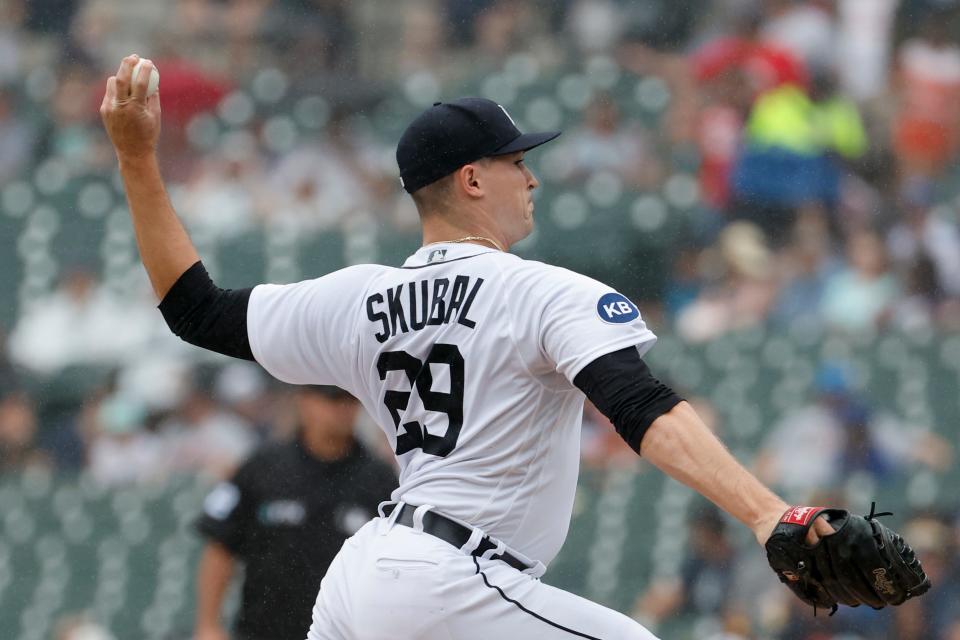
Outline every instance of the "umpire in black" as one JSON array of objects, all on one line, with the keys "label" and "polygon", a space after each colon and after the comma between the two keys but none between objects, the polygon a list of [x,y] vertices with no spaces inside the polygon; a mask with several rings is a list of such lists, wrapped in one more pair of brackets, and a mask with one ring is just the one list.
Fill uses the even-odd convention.
[{"label": "umpire in black", "polygon": [[[232,479],[215,487],[204,502],[204,512],[195,525],[206,540],[197,578],[196,640],[304,640],[311,620],[311,612],[323,575],[345,539],[376,514],[377,503],[388,498],[398,482],[391,468],[368,453],[352,434],[360,402],[338,387],[306,386],[297,388],[296,401],[300,428],[295,441],[265,446],[240,467]],[[245,566],[241,603],[232,634],[227,633],[222,622],[221,606],[237,561]]]}]

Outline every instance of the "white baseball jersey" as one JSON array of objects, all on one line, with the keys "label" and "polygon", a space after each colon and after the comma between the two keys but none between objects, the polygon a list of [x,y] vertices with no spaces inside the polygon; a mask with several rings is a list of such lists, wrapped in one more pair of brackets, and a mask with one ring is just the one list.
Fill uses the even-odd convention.
[{"label": "white baseball jersey", "polygon": [[560,550],[569,526],[579,467],[579,437],[584,396],[571,382],[586,365],[606,353],[634,346],[643,354],[656,340],[631,301],[604,284],[573,272],[473,244],[441,243],[421,248],[399,268],[375,265],[352,266],[317,279],[290,285],[261,285],[252,290],[248,310],[248,337],[256,360],[274,376],[292,384],[334,384],[354,394],[389,437],[401,467],[399,486],[391,498],[415,505],[432,505],[437,511],[477,527],[531,558],[548,564]]}]

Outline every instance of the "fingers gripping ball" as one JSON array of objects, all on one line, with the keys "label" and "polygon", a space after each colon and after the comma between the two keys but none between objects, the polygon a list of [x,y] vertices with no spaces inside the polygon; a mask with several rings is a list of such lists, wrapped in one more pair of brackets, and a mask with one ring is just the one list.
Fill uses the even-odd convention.
[{"label": "fingers gripping ball", "polygon": [[[100,114],[108,135],[120,158],[145,157],[155,152],[159,137],[161,116],[159,91],[155,88],[159,80],[151,81],[151,75],[159,75],[147,73],[153,68],[149,60],[142,61],[136,54],[124,58],[115,74],[107,79],[104,95],[100,108]],[[136,81],[134,73],[136,67],[140,76]],[[153,94],[147,97],[148,83]]]},{"label": "fingers gripping ball", "polygon": [[[876,520],[879,515],[873,511],[866,517],[852,514],[842,510],[811,507],[792,507],[783,516],[765,546],[769,563],[778,576],[801,600],[816,607],[828,608],[835,612],[839,603],[854,607],[864,604],[877,609],[890,605],[898,605],[910,598],[925,593],[931,585],[913,551],[900,536]],[[835,530],[834,534],[824,537],[814,546],[808,546],[805,541],[807,532],[816,518],[824,515]]]},{"label": "fingers gripping ball", "polygon": [[[146,97],[150,97],[156,92],[159,87],[159,82],[160,78],[159,73],[156,67],[152,67],[150,73],[149,81],[147,86]],[[140,59],[137,63],[132,72],[131,79],[132,82],[136,82],[137,79],[141,70],[144,66],[146,59]]]}]

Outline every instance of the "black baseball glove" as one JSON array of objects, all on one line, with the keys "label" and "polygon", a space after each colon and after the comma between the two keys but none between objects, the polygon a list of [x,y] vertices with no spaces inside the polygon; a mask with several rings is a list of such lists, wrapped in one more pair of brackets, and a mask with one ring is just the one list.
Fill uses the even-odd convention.
[{"label": "black baseball glove", "polygon": [[[914,552],[902,537],[875,519],[888,513],[875,514],[873,505],[867,517],[852,514],[844,510],[796,506],[786,512],[765,545],[768,561],[778,576],[800,599],[816,608],[830,608],[832,616],[840,603],[854,607],[864,604],[877,609],[890,605],[899,605],[911,597],[918,596],[929,590],[931,584]],[[819,515],[824,515],[837,533],[823,537],[813,548],[805,543],[808,530]]]}]

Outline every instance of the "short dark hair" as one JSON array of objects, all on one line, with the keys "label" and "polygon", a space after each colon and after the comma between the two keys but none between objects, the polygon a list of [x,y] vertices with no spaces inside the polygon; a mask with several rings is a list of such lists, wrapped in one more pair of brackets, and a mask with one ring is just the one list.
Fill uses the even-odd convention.
[{"label": "short dark hair", "polygon": [[449,199],[453,190],[454,172],[430,184],[419,189],[411,194],[418,211],[422,217],[436,212],[442,210]]},{"label": "short dark hair", "polygon": [[[448,201],[453,192],[455,176],[461,167],[455,171],[426,186],[419,189],[411,194],[421,217],[443,211],[447,208]],[[482,157],[467,164],[487,164],[492,158],[490,157]]]}]

